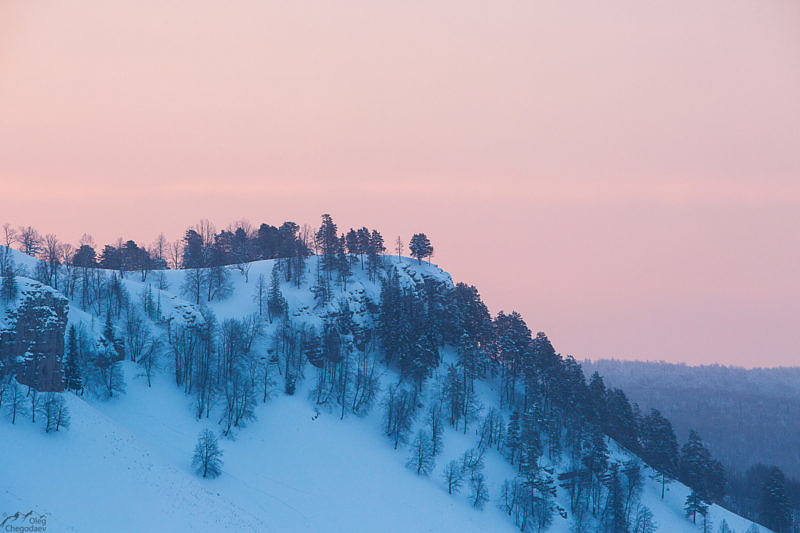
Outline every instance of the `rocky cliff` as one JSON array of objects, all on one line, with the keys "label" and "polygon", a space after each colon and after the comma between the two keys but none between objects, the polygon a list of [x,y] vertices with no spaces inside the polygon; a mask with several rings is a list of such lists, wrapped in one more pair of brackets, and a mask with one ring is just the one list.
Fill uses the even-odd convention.
[{"label": "rocky cliff", "polygon": [[0,315],[0,376],[15,375],[20,384],[32,386],[40,392],[63,391],[63,375],[62,362],[64,351],[64,341],[69,309],[67,299],[49,287],[30,279],[18,278],[19,294],[16,300],[9,303]]}]

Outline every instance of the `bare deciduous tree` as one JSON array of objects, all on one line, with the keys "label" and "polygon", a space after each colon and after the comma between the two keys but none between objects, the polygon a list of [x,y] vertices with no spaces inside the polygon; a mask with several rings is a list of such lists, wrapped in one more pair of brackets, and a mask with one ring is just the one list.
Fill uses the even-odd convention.
[{"label": "bare deciduous tree", "polygon": [[181,267],[181,262],[183,254],[183,242],[180,238],[170,244],[168,251],[169,257],[169,263],[171,268],[176,270]]},{"label": "bare deciduous tree", "polygon": [[9,268],[10,249],[16,238],[16,231],[10,224],[6,223],[3,226],[3,244],[4,248],[0,251],[0,276],[6,276],[6,269]]},{"label": "bare deciduous tree", "polygon": [[194,452],[192,463],[198,473],[204,477],[208,477],[215,478],[221,474],[222,460],[221,458],[223,454],[222,450],[219,448],[216,436],[210,430],[206,429],[199,436]]},{"label": "bare deciduous tree", "polygon": [[12,424],[15,423],[17,416],[25,416],[27,413],[27,406],[25,402],[25,394],[23,388],[18,384],[16,380],[12,379],[8,388],[5,402],[7,411],[11,419]]},{"label": "bare deciduous tree", "polygon": [[17,233],[17,241],[20,245],[20,251],[28,255],[33,256],[37,255],[41,250],[41,237],[36,229],[30,226],[20,227]]}]

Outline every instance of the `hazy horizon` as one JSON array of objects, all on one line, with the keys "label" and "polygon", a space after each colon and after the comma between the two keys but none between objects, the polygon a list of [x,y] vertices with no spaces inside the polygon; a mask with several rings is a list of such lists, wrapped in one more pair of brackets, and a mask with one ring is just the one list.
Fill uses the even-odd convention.
[{"label": "hazy horizon", "polygon": [[436,248],[434,260],[460,281],[475,284],[492,312],[519,310],[532,330],[547,332],[559,352],[581,359],[613,358],[746,366],[791,366],[800,363],[800,32],[800,4],[787,0],[648,3],[618,0],[607,2],[454,2],[387,4],[359,0],[342,4],[245,1],[234,6],[209,0],[152,4],[69,0],[41,3],[10,0],[0,6],[0,222],[31,226],[75,244],[87,232],[101,245],[121,237],[149,244],[161,231],[173,240],[204,217],[221,227],[240,219],[277,224],[285,220],[318,225],[320,213],[330,213],[341,229],[365,225],[381,230],[387,243],[423,230]]}]

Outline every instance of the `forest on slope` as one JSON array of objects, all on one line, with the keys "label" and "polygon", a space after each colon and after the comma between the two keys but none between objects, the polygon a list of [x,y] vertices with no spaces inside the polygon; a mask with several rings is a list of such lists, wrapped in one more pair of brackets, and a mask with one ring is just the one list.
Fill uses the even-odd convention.
[{"label": "forest on slope", "polygon": [[601,374],[610,386],[622,388],[643,412],[656,408],[672,422],[678,435],[683,436],[692,428],[701,435],[712,453],[722,461],[728,471],[731,492],[744,494],[743,502],[731,502],[733,508],[751,515],[757,497],[749,494],[747,484],[764,478],[766,467],[776,465],[785,472],[790,493],[795,506],[800,506],[800,381],[800,367],[758,368],[747,369],[739,367],[716,365],[693,366],[673,363],[603,359],[595,361],[586,360],[581,363],[587,376],[594,372]]},{"label": "forest on slope", "polygon": [[[533,333],[518,312],[490,314],[475,286],[452,282],[449,275],[424,261],[434,250],[424,233],[415,234],[408,243],[413,259],[402,257],[402,240],[397,242],[397,256],[387,256],[381,233],[363,228],[340,233],[330,215],[323,215],[320,228],[307,232],[292,223],[231,228],[218,232],[204,223],[188,230],[183,239],[168,247],[161,238],[147,248],[130,241],[105,246],[99,256],[88,238],[76,249],[23,227],[16,238],[21,252],[1,249],[2,303],[10,315],[20,315],[21,299],[54,291],[70,302],[66,341],[42,355],[29,349],[0,362],[1,391],[14,415],[43,420],[45,433],[58,432],[67,420],[62,390],[79,398],[114,401],[125,393],[127,369],[135,365],[148,384],[166,374],[187,400],[189,416],[206,425],[216,421],[214,433],[231,440],[255,423],[258,409],[276,395],[291,397],[302,391],[318,411],[342,419],[380,414],[379,426],[393,449],[408,453],[408,467],[419,476],[444,478],[447,493],[466,492],[473,508],[482,509],[490,500],[520,529],[653,532],[658,522],[667,530],[697,526],[707,530],[720,518],[743,532],[748,523],[718,506],[726,491],[724,472],[697,434],[680,446],[669,420],[654,411],[640,418],[622,390],[606,386],[599,374],[587,380],[575,358],[558,354],[544,333]],[[760,508],[756,518],[777,531],[789,531],[792,519],[780,484],[761,492],[771,506]],[[444,433],[467,435],[474,445],[452,460],[436,466]],[[491,457],[503,459],[506,469],[484,469]],[[5,345],[14,348],[18,333],[9,325]],[[34,319],[45,308],[35,305],[28,309]],[[54,353],[59,364],[41,364]]]}]

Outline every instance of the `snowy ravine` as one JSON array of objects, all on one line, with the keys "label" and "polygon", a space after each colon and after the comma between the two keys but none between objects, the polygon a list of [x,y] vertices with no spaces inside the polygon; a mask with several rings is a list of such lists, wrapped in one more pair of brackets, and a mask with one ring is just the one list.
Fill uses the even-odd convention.
[{"label": "snowy ravine", "polygon": [[[190,464],[198,433],[206,427],[219,434],[218,416],[198,421],[193,414],[193,399],[176,386],[165,356],[149,387],[138,364],[122,361],[126,392],[109,400],[64,393],[73,420],[70,430],[47,434],[27,417],[12,425],[4,413],[0,422],[0,515],[30,511],[46,514],[47,532],[229,531],[350,532],[498,532],[519,530],[495,503],[503,481],[514,477],[514,469],[495,449],[487,450],[485,471],[491,500],[482,511],[471,507],[467,488],[458,495],[449,495],[441,474],[445,465],[475,445],[475,434],[456,432],[445,424],[444,448],[430,477],[419,476],[405,466],[409,447],[396,450],[382,432],[379,403],[364,417],[317,409],[309,396],[315,370],[309,367],[294,396],[285,395],[280,380],[272,387],[270,399],[256,408],[256,420],[236,431],[233,439],[219,438],[224,464],[219,479],[200,479]],[[700,531],[684,517],[683,504],[689,489],[678,483],[669,484],[666,498],[662,501],[660,484],[646,470],[641,500],[653,513],[660,532]],[[209,304],[217,320],[242,317],[258,310],[253,296],[260,273],[269,279],[274,261],[252,262],[246,283],[244,275],[231,266],[232,296]],[[319,325],[322,321],[311,290],[316,258],[308,259],[305,283],[298,289],[286,283],[282,288],[293,321]],[[184,271],[165,271],[166,289],[161,292],[162,312],[178,320],[202,320],[197,308],[181,293]],[[347,296],[356,312],[366,299],[378,301],[381,283],[368,280],[365,272],[356,266],[345,290],[335,285],[335,299]],[[420,276],[451,284],[450,276],[436,266],[388,256],[384,261],[396,264],[407,283]],[[745,533],[752,523],[715,505],[710,514],[716,532],[723,518],[736,533]],[[69,324],[84,323],[89,331],[100,335],[102,320],[70,305]],[[146,286],[138,274],[129,273],[123,281],[132,298],[137,299]],[[556,513],[550,531],[565,533],[570,530],[570,522]],[[496,393],[481,384],[481,402],[488,407],[496,404]],[[35,260],[15,253],[16,263],[32,270]],[[627,460],[630,456],[611,443],[612,459]],[[398,379],[393,370],[381,368],[383,382]],[[567,509],[566,495],[560,489],[556,503]],[[256,350],[266,350],[270,325]],[[145,282],[155,284],[155,272]]]}]

